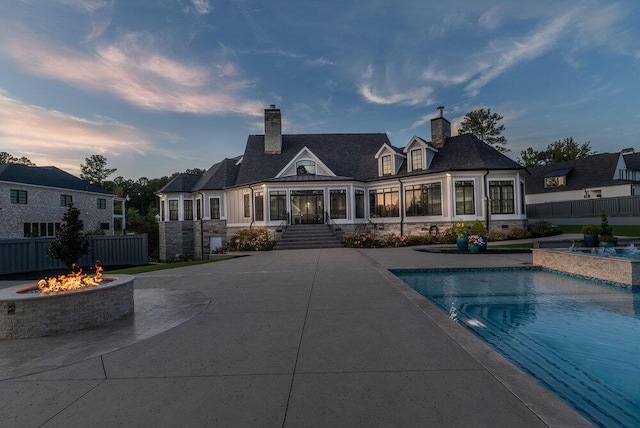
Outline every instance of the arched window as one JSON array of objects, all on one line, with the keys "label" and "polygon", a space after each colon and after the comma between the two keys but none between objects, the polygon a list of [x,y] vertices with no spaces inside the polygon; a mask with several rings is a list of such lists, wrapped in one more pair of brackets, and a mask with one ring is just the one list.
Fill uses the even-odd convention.
[{"label": "arched window", "polygon": [[316,164],[314,161],[308,160],[301,160],[296,162],[296,167],[297,175],[315,175],[316,173]]}]

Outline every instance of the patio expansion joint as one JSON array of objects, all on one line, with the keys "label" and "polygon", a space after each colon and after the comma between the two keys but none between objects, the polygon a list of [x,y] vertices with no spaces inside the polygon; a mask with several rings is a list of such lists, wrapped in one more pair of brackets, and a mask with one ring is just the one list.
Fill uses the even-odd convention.
[{"label": "patio expansion joint", "polygon": [[307,302],[304,320],[302,324],[298,346],[296,351],[296,355],[288,394],[284,414],[282,421],[282,427],[286,427],[287,416],[291,400],[291,396],[293,388],[298,361],[300,354],[305,329],[309,313],[309,309],[311,302],[311,296],[312,296],[318,270],[320,263],[319,256],[316,260],[316,265],[313,274],[313,280],[309,292],[307,299]]}]

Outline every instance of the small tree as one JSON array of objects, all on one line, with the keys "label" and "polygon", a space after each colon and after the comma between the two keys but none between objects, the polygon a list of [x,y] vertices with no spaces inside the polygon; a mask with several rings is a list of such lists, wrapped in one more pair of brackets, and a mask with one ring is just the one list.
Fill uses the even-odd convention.
[{"label": "small tree", "polygon": [[58,260],[62,261],[68,269],[72,269],[81,256],[89,252],[89,244],[85,240],[82,230],[83,224],[79,217],[81,213],[79,209],[75,208],[71,202],[63,217],[63,222],[57,231],[55,240],[49,244],[48,251],[49,255]]}]

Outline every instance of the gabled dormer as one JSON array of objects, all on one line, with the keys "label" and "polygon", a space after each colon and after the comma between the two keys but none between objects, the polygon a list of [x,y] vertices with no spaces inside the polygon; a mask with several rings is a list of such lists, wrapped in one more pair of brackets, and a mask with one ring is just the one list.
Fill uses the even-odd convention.
[{"label": "gabled dormer", "polygon": [[374,158],[378,160],[378,176],[388,176],[397,174],[402,162],[407,157],[399,152],[393,147],[385,143],[376,154]]},{"label": "gabled dormer", "polygon": [[427,144],[428,143],[419,137],[414,136],[408,144],[404,148],[402,152],[406,154],[407,162],[407,172],[426,170],[429,168],[437,149]]},{"label": "gabled dormer", "polygon": [[328,167],[310,150],[306,146],[300,150],[282,170],[277,174],[275,178],[290,176],[310,175],[333,176],[337,175]]}]

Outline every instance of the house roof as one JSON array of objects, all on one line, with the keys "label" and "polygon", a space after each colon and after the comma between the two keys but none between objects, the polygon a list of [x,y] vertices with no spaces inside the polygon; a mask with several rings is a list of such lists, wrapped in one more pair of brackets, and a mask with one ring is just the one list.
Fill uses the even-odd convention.
[{"label": "house roof", "polygon": [[[613,179],[616,177],[616,169],[620,155],[620,153],[604,153],[593,155],[583,159],[573,160],[528,168],[530,175],[525,178],[527,194],[546,193],[575,190],[610,185],[626,183],[630,181]],[[567,175],[566,186],[544,188],[544,177],[559,176],[561,171],[567,171]],[[627,161],[628,157],[633,155],[628,155],[623,158]]]},{"label": "house roof", "polygon": [[239,157],[232,159],[224,158],[224,160],[214,165],[205,172],[198,181],[193,188],[194,191],[204,190],[221,189],[234,185],[240,168],[238,164]]},{"label": "house roof", "polygon": [[56,167],[52,166],[40,167],[15,164],[4,164],[0,166],[0,181],[11,182],[23,184],[81,191],[106,194],[112,194],[109,191],[98,186],[91,184]]},{"label": "house roof", "polygon": [[525,169],[521,165],[471,134],[465,134],[453,137],[448,137],[443,147],[438,149],[430,166],[429,171],[434,172],[460,170],[482,170],[486,169],[497,170]]},{"label": "house roof", "polygon": [[237,185],[252,183],[274,178],[291,160],[298,153],[305,147],[318,156],[332,172],[338,176],[364,180],[377,176],[378,170],[375,155],[383,144],[387,144],[392,147],[386,134],[373,134],[282,134],[282,154],[264,154],[264,135],[249,135],[245,151],[236,182]]},{"label": "house roof", "polygon": [[632,169],[638,171],[640,171],[640,152],[636,153],[635,153],[624,155],[623,158],[628,169]]},{"label": "house roof", "polygon": [[175,177],[168,183],[156,193],[172,193],[191,192],[196,184],[201,179],[202,175],[196,174],[180,173]]}]

